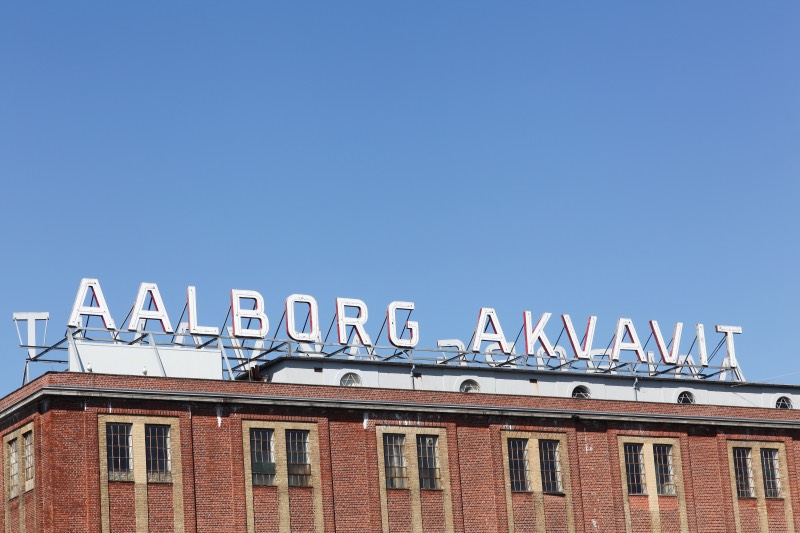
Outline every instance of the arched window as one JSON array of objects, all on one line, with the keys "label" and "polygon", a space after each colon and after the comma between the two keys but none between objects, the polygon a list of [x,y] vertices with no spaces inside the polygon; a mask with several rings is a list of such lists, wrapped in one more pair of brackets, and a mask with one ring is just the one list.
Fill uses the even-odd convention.
[{"label": "arched window", "polygon": [[574,388],[572,392],[572,397],[580,399],[590,399],[591,395],[590,391],[587,386],[579,385]]},{"label": "arched window", "polygon": [[352,372],[347,372],[349,373],[344,374],[340,380],[340,385],[348,387],[358,387],[362,386],[362,380],[360,376],[356,373]]},{"label": "arched window", "polygon": [[776,404],[776,408],[781,409],[792,409],[792,404],[791,399],[785,396],[782,396],[777,399]]},{"label": "arched window", "polygon": [[678,396],[677,403],[682,404],[694,404],[695,400],[694,396],[691,392],[687,391],[682,391]]},{"label": "arched window", "polygon": [[480,386],[476,381],[471,379],[467,379],[462,382],[459,388],[460,392],[471,393],[475,393],[480,392]]}]

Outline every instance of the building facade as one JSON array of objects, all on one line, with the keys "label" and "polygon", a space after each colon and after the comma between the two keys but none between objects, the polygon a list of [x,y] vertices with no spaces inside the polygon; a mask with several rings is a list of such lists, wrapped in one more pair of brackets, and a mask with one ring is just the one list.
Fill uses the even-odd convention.
[{"label": "building facade", "polygon": [[800,530],[800,421],[795,410],[800,393],[796,387],[606,375],[594,376],[542,371],[515,371],[285,357],[252,369],[247,380],[220,380],[62,372],[43,375],[0,400],[0,425],[4,445],[3,530],[10,533],[57,532],[94,533],[127,532],[496,532],[560,531],[613,532],[779,532]]}]

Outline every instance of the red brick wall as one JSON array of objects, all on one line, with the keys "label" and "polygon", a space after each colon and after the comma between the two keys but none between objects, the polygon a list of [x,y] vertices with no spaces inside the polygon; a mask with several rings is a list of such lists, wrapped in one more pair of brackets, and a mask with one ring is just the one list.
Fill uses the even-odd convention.
[{"label": "red brick wall", "polygon": [[278,501],[277,486],[253,486],[254,497],[254,513],[255,529],[256,533],[277,533],[279,530]]},{"label": "red brick wall", "polygon": [[412,515],[410,499],[410,491],[401,489],[387,489],[387,496],[388,506],[387,504],[389,527],[390,531],[401,533],[410,533],[412,530]]},{"label": "red brick wall", "polygon": [[112,531],[129,532],[136,531],[134,483],[130,482],[109,482],[109,491],[110,525]]},{"label": "red brick wall", "polygon": [[534,498],[532,493],[528,492],[520,492],[518,493],[512,493],[511,497],[512,501],[513,521],[514,527],[516,533],[534,533],[536,530],[536,522]]},{"label": "red brick wall", "polygon": [[[791,491],[784,500],[767,501],[768,519],[772,530],[786,530],[784,505],[793,505],[796,529],[800,529],[799,432],[735,427],[709,429],[701,426],[589,421],[582,419],[549,420],[533,417],[509,418],[409,412],[404,414],[381,412],[379,403],[367,414],[358,409],[282,407],[265,401],[263,406],[221,405],[165,401],[137,402],[88,397],[84,399],[52,399],[41,415],[33,408],[0,422],[2,435],[35,419],[36,481],[35,502],[26,502],[28,531],[100,533],[97,416],[102,413],[176,417],[180,419],[182,472],[172,474],[182,476],[186,532],[246,532],[245,495],[241,420],[248,419],[313,422],[318,424],[325,531],[380,531],[381,520],[375,424],[446,427],[455,531],[508,531],[501,439],[502,430],[566,433],[572,496],[576,531],[625,531],[618,445],[618,434],[677,438],[680,443],[689,530],[710,533],[735,530],[727,440],[775,441],[784,443]],[[359,389],[88,375],[49,374],[0,401],[1,409],[46,384],[220,392],[282,396],[400,400],[407,402],[548,407],[626,412],[645,412],[773,419],[791,419],[794,411],[604,401]],[[133,531],[133,484],[110,483],[112,531]],[[150,531],[172,531],[172,485],[149,485]],[[256,531],[277,530],[274,487],[254,487]],[[411,515],[407,490],[387,490],[391,531],[410,531]],[[292,524],[299,531],[313,530],[311,490],[294,488],[290,492]],[[428,531],[443,530],[443,491],[422,491],[423,521]],[[528,494],[513,494],[516,531],[534,530],[533,504]],[[547,530],[564,531],[566,522],[564,496],[545,496]],[[629,499],[634,531],[649,531],[650,517],[647,496]],[[676,531],[680,525],[676,498],[662,497],[659,504],[664,531]],[[758,531],[759,522],[755,500],[738,500],[744,531]],[[11,531],[17,527],[18,513],[12,500],[9,516]]]},{"label": "red brick wall", "polygon": [[548,494],[543,495],[544,503],[544,507],[546,522],[546,528],[548,533],[567,533],[567,523],[565,501],[563,496]]},{"label": "red brick wall", "polygon": [[173,488],[172,484],[150,483],[147,487],[148,515],[149,530],[153,532],[166,531],[174,531],[174,523]]}]

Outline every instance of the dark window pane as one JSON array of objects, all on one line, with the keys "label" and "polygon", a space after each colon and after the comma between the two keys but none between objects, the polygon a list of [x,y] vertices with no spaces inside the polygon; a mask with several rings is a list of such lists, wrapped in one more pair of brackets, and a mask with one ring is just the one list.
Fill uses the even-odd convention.
[{"label": "dark window pane", "polygon": [[761,457],[762,471],[764,486],[765,497],[770,498],[777,498],[781,497],[781,492],[780,475],[778,461],[778,449],[761,449]]},{"label": "dark window pane", "polygon": [[509,473],[512,491],[530,491],[529,474],[528,445],[528,439],[520,438],[508,438],[508,445]]},{"label": "dark window pane", "polygon": [[559,442],[554,440],[540,440],[539,443],[541,474],[542,478],[542,490],[546,493],[562,493],[562,488],[559,449]]},{"label": "dark window pane", "polygon": [[675,490],[673,465],[672,458],[672,446],[665,444],[654,444],[653,447],[657,484],[657,495],[667,495],[672,496],[676,494]]},{"label": "dark window pane", "polygon": [[626,443],[624,446],[624,451],[625,465],[628,494],[633,495],[641,495],[646,493],[645,489],[643,465],[643,444]]},{"label": "dark window pane", "polygon": [[274,434],[273,429],[251,428],[250,433],[251,466],[252,474],[252,481],[253,485],[275,485],[275,479]]},{"label": "dark window pane", "polygon": [[755,497],[754,490],[752,464],[750,448],[733,448],[734,467],[737,489],[737,494],[739,498]]},{"label": "dark window pane", "polygon": [[311,468],[309,450],[308,446],[309,432],[301,430],[286,430],[287,462],[288,478],[290,486],[311,486]]},{"label": "dark window pane", "polygon": [[147,478],[149,482],[171,482],[171,461],[170,438],[170,426],[166,425],[145,425],[145,437],[146,459]]},{"label": "dark window pane", "polygon": [[407,488],[407,473],[406,462],[404,454],[405,436],[401,434],[393,434],[385,433],[383,436],[383,444],[385,469],[386,487],[403,489]]},{"label": "dark window pane", "polygon": [[434,435],[417,435],[417,448],[419,479],[421,489],[440,489],[440,471],[438,463],[438,437]]},{"label": "dark window pane", "polygon": [[106,437],[108,477],[109,481],[133,481],[133,470],[132,439],[131,435],[132,425],[123,423],[107,423],[106,428]]}]

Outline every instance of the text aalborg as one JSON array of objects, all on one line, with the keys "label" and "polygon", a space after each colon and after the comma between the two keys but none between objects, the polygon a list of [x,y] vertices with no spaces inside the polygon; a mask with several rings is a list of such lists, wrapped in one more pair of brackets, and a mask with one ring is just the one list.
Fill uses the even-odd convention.
[{"label": "text aalborg", "polygon": [[[266,337],[269,327],[263,296],[256,291],[233,289],[231,293],[232,333],[234,337],[259,339]],[[285,300],[286,334],[294,341],[307,343],[322,342],[317,301],[310,295],[292,294]],[[82,317],[100,316],[107,330],[117,330],[97,279],[83,278],[68,323],[70,327],[82,328]],[[158,321],[165,333],[175,333],[156,283],[141,283],[130,317],[128,331],[138,331],[141,321],[150,320]],[[350,298],[336,298],[336,317],[338,344],[347,345],[347,329],[352,328],[362,345],[374,346],[365,328],[368,317],[368,307],[362,300]],[[492,347],[508,355],[512,354],[513,347],[506,337],[494,308],[481,308],[471,346],[473,352],[481,352],[482,343],[492,343]],[[389,342],[397,348],[408,349],[416,347],[419,341],[419,324],[415,321],[405,321],[403,329],[409,333],[398,333],[397,310],[412,311],[415,307],[414,302],[394,301],[387,306],[387,326]],[[553,313],[544,313],[534,322],[531,311],[525,311],[523,315],[524,353],[529,356],[537,355],[535,349],[537,342],[548,357],[557,357],[555,349],[544,330]],[[610,360],[618,361],[622,351],[633,351],[641,362],[649,362],[631,318],[619,318],[610,350]],[[577,359],[591,359],[597,316],[590,316],[584,334],[579,337],[569,315],[563,313],[561,317],[566,335]],[[657,321],[649,320],[652,335],[663,362],[667,364],[678,364],[683,323],[676,323],[671,342],[666,342]],[[187,294],[188,334],[204,336],[220,336],[219,327],[198,325],[196,287],[188,286]],[[742,332],[742,327],[717,325],[716,331],[725,335],[728,363],[731,368],[737,368],[733,336]],[[696,324],[696,341],[698,348],[699,365],[708,366],[708,358],[703,324]],[[307,306],[308,331],[298,331],[295,315],[295,304]],[[243,320],[258,322],[258,328],[243,327]],[[84,305],[91,291],[93,297],[89,305]],[[440,347],[444,344],[453,346],[452,341],[439,341]],[[152,304],[149,309],[144,308],[149,296]],[[356,316],[347,316],[348,308]],[[250,307],[243,307],[243,302],[250,302]]]}]

